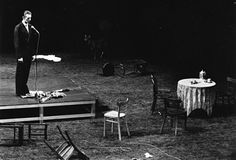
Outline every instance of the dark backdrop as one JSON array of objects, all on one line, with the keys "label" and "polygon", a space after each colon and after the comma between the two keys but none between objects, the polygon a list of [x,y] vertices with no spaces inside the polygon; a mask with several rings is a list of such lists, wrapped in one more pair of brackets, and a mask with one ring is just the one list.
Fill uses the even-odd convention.
[{"label": "dark backdrop", "polygon": [[208,71],[211,75],[220,76],[230,74],[235,74],[235,62],[236,58],[234,49],[235,43],[234,39],[235,35],[235,12],[232,11],[236,6],[232,1],[222,0],[153,0],[146,1],[120,0],[63,0],[59,1],[33,0],[0,0],[0,49],[1,53],[14,54],[13,43],[13,34],[14,26],[21,21],[23,12],[26,9],[31,10],[33,14],[32,23],[41,33],[39,52],[43,54],[60,52],[66,54],[75,53],[83,56],[89,54],[88,48],[83,40],[84,34],[91,34],[93,39],[98,43],[104,43],[105,54],[109,57],[143,58],[152,63],[169,66],[173,68],[177,68],[181,71],[189,72],[193,71],[197,73],[202,68]]}]

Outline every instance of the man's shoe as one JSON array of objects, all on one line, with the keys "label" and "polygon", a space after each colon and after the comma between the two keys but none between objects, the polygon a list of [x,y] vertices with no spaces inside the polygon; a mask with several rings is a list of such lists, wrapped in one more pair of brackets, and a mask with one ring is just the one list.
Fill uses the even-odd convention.
[{"label": "man's shoe", "polygon": [[29,93],[24,94],[20,95],[21,98],[27,98],[27,94]]},{"label": "man's shoe", "polygon": [[29,93],[24,94],[26,95],[21,95],[21,98],[34,98],[35,96],[36,95]]}]

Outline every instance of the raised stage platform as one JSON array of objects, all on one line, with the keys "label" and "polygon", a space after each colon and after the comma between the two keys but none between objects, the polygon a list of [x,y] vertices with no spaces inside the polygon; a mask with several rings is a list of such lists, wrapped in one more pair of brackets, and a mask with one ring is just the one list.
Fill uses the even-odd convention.
[{"label": "raised stage platform", "polygon": [[[37,99],[33,98],[22,99],[22,98],[15,96],[15,79],[0,79],[0,123],[14,122],[37,121],[49,120],[64,119],[72,118],[91,117],[95,117],[95,104],[96,100],[94,96],[89,93],[86,89],[76,85],[69,79],[65,77],[60,77],[55,75],[53,76],[46,76],[38,78],[36,82],[38,91],[50,91],[67,88],[71,91],[65,92],[66,96],[62,98],[51,99],[43,103],[39,103]],[[35,89],[35,78],[30,78],[28,84],[31,91]]]}]

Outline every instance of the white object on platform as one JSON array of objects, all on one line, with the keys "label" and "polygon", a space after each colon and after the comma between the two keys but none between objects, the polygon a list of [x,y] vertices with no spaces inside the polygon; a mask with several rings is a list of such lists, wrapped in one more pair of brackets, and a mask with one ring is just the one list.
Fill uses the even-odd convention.
[{"label": "white object on platform", "polygon": [[31,95],[34,95],[35,96],[36,94],[41,95],[39,94],[44,94],[44,92],[42,91],[29,91]]},{"label": "white object on platform", "polygon": [[42,91],[28,91],[30,92],[25,95],[22,95],[21,98],[35,98],[37,93],[38,96],[39,95],[41,95],[45,93]]},{"label": "white object on platform", "polygon": [[59,57],[54,56],[56,55],[34,55],[33,58],[36,59],[43,59],[55,62],[60,62],[61,60],[61,58]]}]

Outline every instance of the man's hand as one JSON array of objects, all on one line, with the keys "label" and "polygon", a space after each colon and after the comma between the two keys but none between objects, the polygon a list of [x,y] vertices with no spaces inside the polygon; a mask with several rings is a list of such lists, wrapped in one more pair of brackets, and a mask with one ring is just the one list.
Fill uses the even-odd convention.
[{"label": "man's hand", "polygon": [[32,61],[35,61],[36,57],[36,55],[32,56]]},{"label": "man's hand", "polygon": [[19,58],[18,61],[19,62],[23,62],[23,58]]}]

